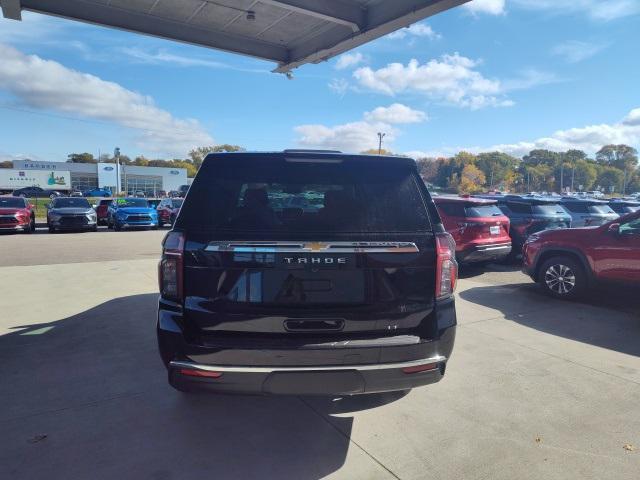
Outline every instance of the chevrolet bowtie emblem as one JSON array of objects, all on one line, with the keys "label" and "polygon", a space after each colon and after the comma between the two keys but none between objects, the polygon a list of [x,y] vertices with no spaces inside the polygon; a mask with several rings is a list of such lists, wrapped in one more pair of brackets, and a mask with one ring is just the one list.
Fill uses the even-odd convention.
[{"label": "chevrolet bowtie emblem", "polygon": [[305,248],[310,249],[311,251],[315,251],[326,250],[328,247],[328,243],[316,242],[305,243]]}]

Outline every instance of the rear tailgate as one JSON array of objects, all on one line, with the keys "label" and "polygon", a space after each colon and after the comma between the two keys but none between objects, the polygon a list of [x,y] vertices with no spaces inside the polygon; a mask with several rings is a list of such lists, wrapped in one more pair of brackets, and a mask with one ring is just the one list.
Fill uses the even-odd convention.
[{"label": "rear tailgate", "polygon": [[185,318],[201,331],[220,332],[250,332],[254,334],[298,334],[330,333],[342,336],[352,333],[374,333],[378,335],[395,335],[402,332],[428,333],[428,325],[422,324],[433,309],[435,262],[434,240],[430,233],[409,241],[313,242],[246,242],[210,241],[192,236],[187,238],[185,261]]},{"label": "rear tailgate", "polygon": [[433,328],[431,314],[434,305],[436,252],[429,212],[434,209],[413,162],[407,159],[337,155],[318,158],[304,154],[292,157],[281,154],[238,154],[207,157],[185,199],[175,229],[186,235],[184,262],[184,315],[187,325],[198,333],[209,332],[217,335],[250,334],[281,339],[304,335],[327,335],[335,340],[365,335],[389,336],[411,331],[426,339]]}]

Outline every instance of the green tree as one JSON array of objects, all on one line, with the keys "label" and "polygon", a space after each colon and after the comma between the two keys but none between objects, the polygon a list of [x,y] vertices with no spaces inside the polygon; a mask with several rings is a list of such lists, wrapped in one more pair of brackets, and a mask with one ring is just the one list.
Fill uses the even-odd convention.
[{"label": "green tree", "polygon": [[530,151],[527,155],[522,158],[524,164],[533,166],[544,165],[554,167],[558,165],[562,157],[562,154],[548,150],[542,149],[538,149]]},{"label": "green tree", "polygon": [[94,164],[98,162],[91,153],[83,152],[85,153],[72,153],[67,156],[67,163],[90,163]]},{"label": "green tree", "polygon": [[195,148],[189,152],[189,156],[196,168],[199,168],[207,154],[210,153],[229,152],[246,151],[243,147],[237,145],[223,144],[221,145],[207,146]]},{"label": "green tree", "polygon": [[596,154],[596,161],[602,165],[614,167],[627,172],[635,170],[638,164],[638,153],[636,149],[627,145],[621,144],[617,145],[611,144],[602,147]]},{"label": "green tree", "polygon": [[604,189],[604,191],[608,193],[612,193],[616,191],[620,191],[622,186],[624,176],[623,171],[617,168],[609,166],[603,166],[600,170],[596,181],[597,185]]},{"label": "green tree", "polygon": [[483,190],[484,185],[486,182],[486,178],[484,174],[477,166],[472,163],[467,163],[464,167],[460,176],[460,179],[458,187],[458,192],[464,194],[470,194],[477,193]]},{"label": "green tree", "polygon": [[500,152],[487,152],[478,154],[475,161],[475,165],[483,172],[488,182],[489,188],[498,186],[503,189],[511,189],[515,179],[513,173],[519,163],[518,159],[510,155]]},{"label": "green tree", "polygon": [[[598,175],[598,171],[596,166],[593,161],[590,161],[586,159],[576,160],[570,173],[569,184],[573,183],[574,190],[578,190],[582,185],[582,190],[591,190],[593,187]],[[570,181],[573,176],[573,182]]]},{"label": "green tree", "polygon": [[140,166],[148,166],[149,162],[149,160],[143,156],[141,155],[137,157],[136,157],[133,162],[133,165]]}]

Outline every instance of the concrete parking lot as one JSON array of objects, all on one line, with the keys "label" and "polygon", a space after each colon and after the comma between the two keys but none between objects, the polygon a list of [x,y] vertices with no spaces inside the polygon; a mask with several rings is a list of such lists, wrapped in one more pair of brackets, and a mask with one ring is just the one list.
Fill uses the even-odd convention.
[{"label": "concrete parking lot", "polygon": [[156,269],[162,231],[112,233],[102,229],[99,233],[14,235],[0,238],[0,478],[13,479],[202,479],[206,478],[377,479],[497,479],[638,478],[640,467],[640,319],[637,292],[600,292],[587,303],[559,302],[545,296],[513,266],[490,266],[487,271],[465,270],[457,292],[459,326],[455,349],[443,382],[405,394],[342,398],[183,395],[169,388],[155,345]]}]

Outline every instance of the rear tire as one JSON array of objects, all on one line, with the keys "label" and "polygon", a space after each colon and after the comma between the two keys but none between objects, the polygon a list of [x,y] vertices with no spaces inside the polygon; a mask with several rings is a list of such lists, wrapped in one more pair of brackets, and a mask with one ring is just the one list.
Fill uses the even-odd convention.
[{"label": "rear tire", "polygon": [[122,227],[119,224],[115,223],[113,225],[113,229],[117,232],[121,231]]},{"label": "rear tire", "polygon": [[548,259],[544,262],[540,268],[538,275],[538,282],[542,287],[546,293],[556,298],[567,299],[575,299],[580,297],[584,292],[588,285],[588,281],[587,276],[583,267],[579,262],[572,258],[567,256],[559,256]]},{"label": "rear tire", "polygon": [[25,235],[26,234],[30,234],[34,233],[36,229],[36,225],[35,220],[34,218],[31,218],[28,228],[24,230]]},{"label": "rear tire", "polygon": [[49,234],[50,233],[52,234],[56,232],[55,228],[50,226],[51,227],[48,227]]}]

